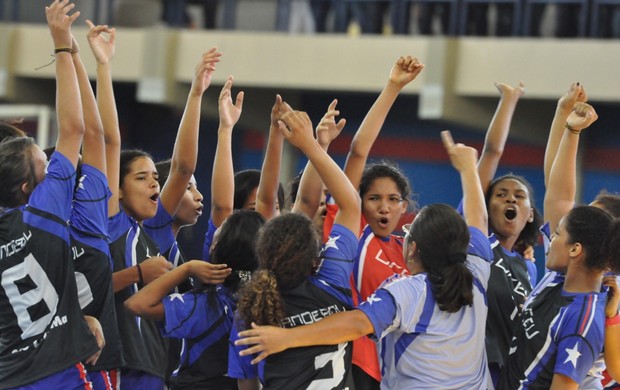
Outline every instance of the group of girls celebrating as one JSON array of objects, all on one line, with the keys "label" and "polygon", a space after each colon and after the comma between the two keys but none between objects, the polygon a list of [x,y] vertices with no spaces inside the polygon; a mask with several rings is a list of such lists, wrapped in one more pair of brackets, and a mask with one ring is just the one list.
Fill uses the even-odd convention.
[{"label": "group of girls celebrating", "polygon": [[[386,84],[355,134],[343,170],[326,153],[345,125],[334,99],[314,130],[310,117],[275,95],[263,169],[233,172],[232,132],[243,111],[244,92],[233,95],[233,76],[229,76],[219,95],[218,141],[213,164],[209,226],[202,259],[186,259],[175,239],[181,227],[194,225],[203,212],[203,196],[195,179],[202,98],[223,55],[215,48],[206,51],[197,64],[171,158],[157,163],[144,150],[122,150],[112,82],[115,29],[89,22],[88,42],[97,63],[96,96],[90,85],[71,26],[80,17],[69,0],[54,0],[45,10],[56,56],[58,140],[48,156],[18,128],[3,124],[0,152],[0,266],[0,389],[92,388],[97,389],[406,389],[515,389],[520,388],[597,389],[620,377],[620,293],[614,272],[620,272],[620,196],[603,192],[588,206],[575,205],[577,152],[580,133],[598,119],[582,85],[575,82],[559,100],[545,152],[544,215],[535,208],[534,194],[527,180],[512,174],[494,178],[507,139],[512,115],[525,87],[495,84],[501,96],[479,159],[476,149],[454,142],[449,131],[440,134],[447,154],[459,175],[464,198],[458,207],[432,203],[417,210],[413,223],[404,225],[405,236],[394,234],[404,213],[414,210],[410,184],[398,167],[386,162],[367,164],[370,151],[399,92],[417,77],[425,66],[413,56],[401,56],[393,65]],[[278,179],[284,140],[299,149],[308,159],[288,208]],[[541,229],[545,243],[545,275],[537,275],[532,253]]]}]

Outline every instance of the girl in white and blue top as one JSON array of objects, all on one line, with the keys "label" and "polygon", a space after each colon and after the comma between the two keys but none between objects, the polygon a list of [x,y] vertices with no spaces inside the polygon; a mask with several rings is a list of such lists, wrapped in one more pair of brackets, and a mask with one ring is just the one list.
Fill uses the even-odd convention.
[{"label": "girl in white and blue top", "polygon": [[289,348],[315,345],[336,344],[366,335],[378,340],[383,372],[381,388],[487,389],[489,380],[484,342],[487,310],[485,294],[489,278],[492,255],[487,236],[487,212],[476,168],[476,151],[461,144],[455,145],[449,133],[444,131],[442,137],[453,165],[460,173],[464,196],[463,210],[465,219],[449,206],[436,204],[424,207],[417,216],[406,235],[403,252],[411,276],[393,278],[386,281],[380,288],[355,310],[335,314],[311,325],[287,329],[272,327],[256,327],[241,333],[236,345],[253,345],[239,354],[244,355],[259,353],[253,362],[257,363],[270,355]]}]

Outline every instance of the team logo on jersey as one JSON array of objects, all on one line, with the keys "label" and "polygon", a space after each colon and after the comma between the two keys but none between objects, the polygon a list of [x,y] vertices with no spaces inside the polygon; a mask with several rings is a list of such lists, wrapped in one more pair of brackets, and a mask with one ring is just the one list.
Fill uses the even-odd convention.
[{"label": "team logo on jersey", "polygon": [[576,369],[577,361],[582,354],[579,351],[578,341],[577,341],[573,348],[566,348],[565,350],[568,355],[566,359],[563,363],[566,363],[570,361],[573,365],[574,369],[575,367]]},{"label": "team logo on jersey", "polygon": [[333,237],[329,237],[328,241],[324,244],[324,250],[326,250],[329,248],[333,248],[337,250],[339,249],[336,244],[336,241],[342,236],[335,236]]},{"label": "team logo on jersey", "polygon": [[86,174],[82,174],[78,181],[78,188],[84,190],[85,190],[83,183],[85,179],[87,176]]},{"label": "team logo on jersey", "polygon": [[372,295],[367,298],[366,302],[367,302],[371,305],[375,302],[380,302],[381,300],[382,299],[378,297],[377,298],[375,293],[372,294]]},{"label": "team logo on jersey", "polygon": [[177,299],[184,303],[184,299],[182,295],[178,293],[174,293],[169,296],[170,303],[171,302]]}]

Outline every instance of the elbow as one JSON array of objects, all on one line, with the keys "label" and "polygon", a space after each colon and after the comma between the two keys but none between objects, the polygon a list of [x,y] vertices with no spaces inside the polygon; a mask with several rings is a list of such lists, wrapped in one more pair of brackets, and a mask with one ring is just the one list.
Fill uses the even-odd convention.
[{"label": "elbow", "polygon": [[135,298],[135,296],[133,296],[125,301],[124,304],[124,309],[137,316],[141,315],[143,311],[140,304]]}]

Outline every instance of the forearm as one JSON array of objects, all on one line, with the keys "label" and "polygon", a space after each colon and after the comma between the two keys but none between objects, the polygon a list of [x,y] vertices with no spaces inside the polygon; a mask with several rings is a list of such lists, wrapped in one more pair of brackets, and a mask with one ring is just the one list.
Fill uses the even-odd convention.
[{"label": "forearm", "polygon": [[311,218],[313,217],[318,209],[321,200],[322,182],[318,173],[310,161],[309,160],[304,169],[300,182],[299,187],[292,211],[292,212],[304,214]]},{"label": "forearm", "polygon": [[480,183],[480,179],[476,167],[472,167],[468,169],[460,172],[461,182],[463,194],[463,209],[464,217],[468,226],[476,227],[481,231],[486,234],[488,233],[488,218],[485,200]]},{"label": "forearm", "polygon": [[478,164],[478,170],[484,193],[485,192],[496,173],[497,168],[503,152],[509,132],[512,119],[518,100],[519,99],[512,96],[502,96],[499,102],[486,134],[484,145]]},{"label": "forearm", "polygon": [[321,179],[339,207],[339,212],[336,218],[336,222],[344,225],[352,231],[356,231],[359,221],[361,209],[361,201],[357,191],[344,173],[319,145],[317,141],[312,144],[305,146],[303,150],[306,155],[319,174]]},{"label": "forearm", "polygon": [[211,217],[214,225],[219,227],[222,223],[233,211],[234,193],[234,174],[232,156],[232,135],[230,129],[226,130],[221,128],[218,132],[218,139],[213,166],[211,189]]},{"label": "forearm", "polygon": [[605,361],[608,373],[615,381],[620,382],[620,324],[605,327],[605,345],[604,349]]},{"label": "forearm", "polygon": [[163,320],[161,307],[162,301],[172,290],[191,276],[190,267],[190,263],[185,263],[180,266],[150,282],[135,294],[130,297],[124,304],[126,309],[138,316],[149,319],[158,320]]},{"label": "forearm", "polygon": [[[257,193],[256,206],[256,210],[268,220],[272,218],[276,215],[276,209],[277,195],[279,187],[279,176],[280,172],[284,138],[277,127],[272,126],[270,130],[268,142],[265,157],[263,164]],[[283,207],[283,205],[278,206]]]},{"label": "forearm", "polygon": [[105,173],[106,172],[105,159],[105,148],[103,128],[99,114],[95,97],[90,82],[89,77],[78,53],[76,51],[72,56],[77,75],[84,116],[85,131],[82,152],[83,163],[90,165]]},{"label": "forearm", "polygon": [[133,284],[139,283],[140,279],[139,272],[137,266],[133,266],[120,271],[118,271],[113,273],[113,279],[112,277],[113,285],[113,292],[116,293],[124,289]]},{"label": "forearm", "polygon": [[561,107],[559,104],[556,108],[555,114],[552,122],[546,147],[544,159],[544,177],[545,185],[547,188],[552,166],[556,157],[560,143],[564,133],[566,120],[567,120],[572,110]]},{"label": "forearm", "polygon": [[574,204],[576,192],[576,170],[579,135],[566,130],[562,138],[553,164],[550,173],[544,199],[544,213],[545,221],[549,222],[551,231],[554,231],[561,218],[570,211]]},{"label": "forearm", "polygon": [[200,117],[202,102],[202,95],[198,95],[194,93],[190,93],[187,100],[185,110],[183,114],[175,142],[174,147],[171,164],[171,169],[174,168],[179,171],[190,176],[194,173],[197,161],[199,135]]},{"label": "forearm", "polygon": [[290,331],[287,337],[290,348],[318,345],[333,345],[354,340],[360,337],[373,333],[374,329],[368,317],[360,310],[355,309],[351,311],[342,312],[326,317],[321,320],[310,325],[291,328],[286,331]]},{"label": "forearm", "polygon": [[73,61],[69,52],[60,52],[55,55],[56,61],[56,109],[59,135],[57,142],[56,149],[71,161],[75,167],[77,164],[79,151],[84,131],[82,108],[77,78]]},{"label": "forearm", "polygon": [[356,188],[359,187],[359,183],[369,154],[372,147],[379,134],[387,116],[401,89],[401,88],[389,82],[388,83],[368,112],[353,139],[345,166],[345,173]]}]

